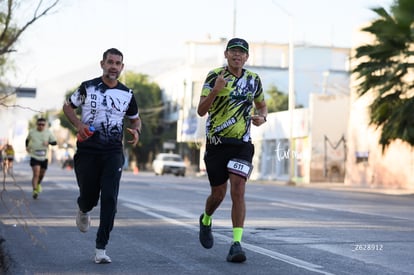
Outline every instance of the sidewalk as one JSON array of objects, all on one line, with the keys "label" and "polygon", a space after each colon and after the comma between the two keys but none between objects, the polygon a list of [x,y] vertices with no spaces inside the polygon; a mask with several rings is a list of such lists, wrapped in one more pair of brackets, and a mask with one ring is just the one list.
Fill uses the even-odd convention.
[{"label": "sidewalk", "polygon": [[[343,183],[339,182],[323,182],[301,183],[297,183],[293,185],[288,184],[286,181],[274,180],[249,180],[248,182],[260,184],[271,184],[281,186],[287,186],[301,188],[312,188],[325,190],[344,191],[353,192],[372,193],[390,195],[414,195],[414,189],[381,188],[374,186],[357,186],[347,185]],[[199,179],[205,178],[208,182],[207,174],[203,173],[191,171],[192,172],[187,173],[187,177],[191,177]]]},{"label": "sidewalk", "polygon": [[326,190],[341,191],[356,192],[369,193],[373,193],[389,195],[414,195],[414,189],[401,189],[381,188],[373,186],[357,186],[347,185],[343,183],[339,182],[325,182],[303,183],[297,183],[294,185],[290,185],[286,182],[282,181],[258,180],[252,180],[251,182],[259,183],[264,184],[274,184],[283,186],[288,186],[300,188],[312,188]]}]

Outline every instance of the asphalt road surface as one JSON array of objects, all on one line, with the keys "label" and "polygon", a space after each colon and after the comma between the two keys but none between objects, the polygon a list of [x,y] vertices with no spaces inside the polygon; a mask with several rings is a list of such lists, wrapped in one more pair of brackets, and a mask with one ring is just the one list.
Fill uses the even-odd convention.
[{"label": "asphalt road surface", "polygon": [[137,173],[124,172],[121,185],[116,220],[106,252],[113,259],[111,264],[100,265],[93,263],[95,238],[98,224],[99,206],[91,212],[92,228],[86,233],[79,232],[75,224],[77,189],[73,171],[62,169],[56,165],[50,166],[43,184],[43,191],[37,200],[32,200],[30,183],[31,171],[27,162],[15,166],[15,181],[8,176],[1,192],[0,217],[0,230],[1,246],[5,255],[2,265],[4,274],[220,274],[414,274],[414,194],[394,195],[342,188],[332,188],[328,185],[320,186],[295,187],[269,183],[249,182],[246,191],[247,214],[242,244],[247,256],[247,261],[241,264],[227,263],[226,258],[232,238],[230,218],[231,202],[229,194],[213,218],[214,248],[207,250],[200,245],[198,239],[198,219],[203,210],[205,199],[210,191],[206,177],[177,177],[172,175],[158,176],[148,172]]}]

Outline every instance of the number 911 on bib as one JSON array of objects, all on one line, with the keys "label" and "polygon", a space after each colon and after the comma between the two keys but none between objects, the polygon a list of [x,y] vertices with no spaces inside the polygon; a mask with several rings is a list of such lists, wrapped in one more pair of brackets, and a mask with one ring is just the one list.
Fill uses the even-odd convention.
[{"label": "number 911 on bib", "polygon": [[250,175],[252,171],[253,165],[250,163],[244,160],[238,159],[232,159],[228,162],[227,167],[229,172],[234,174],[239,175],[247,179]]}]

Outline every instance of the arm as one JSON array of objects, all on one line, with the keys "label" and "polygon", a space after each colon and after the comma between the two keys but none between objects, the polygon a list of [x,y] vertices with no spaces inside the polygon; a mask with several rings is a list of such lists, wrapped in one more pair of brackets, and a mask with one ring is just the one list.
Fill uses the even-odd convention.
[{"label": "arm", "polygon": [[86,132],[88,130],[89,126],[85,124],[83,124],[81,120],[78,117],[75,112],[75,109],[70,102],[66,101],[63,106],[63,111],[66,116],[71,123],[76,129],[82,139],[86,139],[89,137]]},{"label": "arm", "polygon": [[65,115],[69,120],[74,127],[78,130],[82,123],[78,117],[75,112],[75,110],[68,101],[66,101],[63,106],[63,111]]},{"label": "arm", "polygon": [[215,99],[217,95],[218,91],[216,91],[213,89],[208,96],[201,96],[200,99],[198,107],[197,112],[199,116],[204,116],[208,111]]},{"label": "arm", "polygon": [[223,71],[217,76],[214,87],[213,88],[207,96],[201,96],[200,99],[198,107],[197,112],[200,116],[204,116],[207,113],[215,99],[218,93],[224,88],[226,84],[226,79],[225,81],[224,76],[225,70],[221,70]]},{"label": "arm", "polygon": [[54,146],[57,145],[57,142],[55,137],[52,132],[49,131],[50,134],[49,137],[48,145]]},{"label": "arm", "polygon": [[136,146],[139,140],[139,138],[141,134],[142,125],[140,117],[134,119],[130,119],[131,124],[130,128],[126,128],[126,130],[134,137],[132,138],[134,139],[126,141],[129,143],[133,145],[131,146]]},{"label": "arm", "polygon": [[26,152],[30,153],[30,147],[29,149],[30,139],[30,132],[29,130],[29,134],[26,138],[25,142]]},{"label": "arm", "polygon": [[252,121],[253,125],[258,126],[259,126],[266,122],[266,118],[268,113],[267,111],[267,107],[265,101],[263,100],[264,101],[256,102],[255,103],[255,107],[258,113],[257,115],[253,115],[252,117]]}]

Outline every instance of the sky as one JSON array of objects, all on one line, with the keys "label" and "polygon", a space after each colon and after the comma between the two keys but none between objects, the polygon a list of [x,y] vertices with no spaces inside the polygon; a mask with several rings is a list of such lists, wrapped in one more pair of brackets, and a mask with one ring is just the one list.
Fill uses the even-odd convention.
[{"label": "sky", "polygon": [[[363,25],[375,18],[376,14],[369,9],[382,6],[388,9],[393,0],[214,0],[61,0],[53,13],[40,19],[24,33],[15,48],[17,52],[11,55],[15,69],[7,74],[8,81],[17,86],[34,86],[49,79],[95,64],[100,74],[99,64],[103,51],[114,46],[122,51],[126,68],[165,58],[183,57],[185,53],[185,41],[198,40],[241,37],[248,41],[261,42],[288,43],[291,26],[295,43],[305,42],[313,45],[347,47],[351,47],[354,34]],[[18,18],[23,22],[34,8],[22,7]],[[38,1],[29,1],[33,5]]]}]

